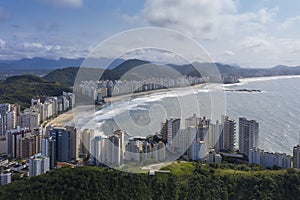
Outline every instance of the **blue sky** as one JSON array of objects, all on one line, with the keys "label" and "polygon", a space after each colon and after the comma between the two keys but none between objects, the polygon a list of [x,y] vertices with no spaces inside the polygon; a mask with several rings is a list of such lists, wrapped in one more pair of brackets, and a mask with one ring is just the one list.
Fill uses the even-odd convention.
[{"label": "blue sky", "polygon": [[269,67],[280,64],[284,64],[293,66],[300,65],[300,16],[299,12],[300,6],[300,1],[264,0],[184,0],[75,0],[1,0],[0,5],[0,59],[17,59],[27,57],[39,57],[52,58],[67,57],[71,58],[84,57],[102,41],[113,35],[129,29],[146,27],[150,26],[168,28],[182,32],[200,43],[206,50],[213,61],[231,64],[236,64],[247,67]]}]

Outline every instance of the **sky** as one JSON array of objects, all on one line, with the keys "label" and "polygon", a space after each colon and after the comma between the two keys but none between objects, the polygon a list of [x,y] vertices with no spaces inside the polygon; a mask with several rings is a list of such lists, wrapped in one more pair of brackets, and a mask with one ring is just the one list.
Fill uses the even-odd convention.
[{"label": "sky", "polygon": [[[214,62],[239,65],[243,67],[260,68],[272,67],[280,64],[292,66],[300,66],[300,1],[284,0],[183,0],[58,0],[1,0],[0,5],[0,60],[10,60],[35,57],[52,58],[57,59],[61,57],[71,58],[86,57],[100,43],[115,35],[135,28],[152,27],[166,28],[180,32],[200,44]],[[135,56],[131,51],[130,55]],[[151,60],[151,54],[148,59]]]}]

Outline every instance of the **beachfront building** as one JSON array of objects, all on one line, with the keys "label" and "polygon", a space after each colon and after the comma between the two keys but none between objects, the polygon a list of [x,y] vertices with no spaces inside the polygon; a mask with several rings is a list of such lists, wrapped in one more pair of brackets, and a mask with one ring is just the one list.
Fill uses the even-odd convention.
[{"label": "beachfront building", "polygon": [[239,118],[239,152],[247,155],[248,157],[249,153],[249,150],[254,148],[258,148],[259,132],[259,124],[257,121],[253,120],[248,120],[245,118]]},{"label": "beachfront building", "polygon": [[47,157],[39,153],[40,154],[33,155],[35,156],[30,157],[29,162],[29,176],[31,177],[43,174],[50,170],[50,158]]},{"label": "beachfront building", "polygon": [[291,164],[292,160],[291,156],[286,154],[280,153],[276,153],[264,152],[264,150],[256,148],[254,148],[249,150],[249,157],[248,155],[249,160],[249,164],[255,163],[263,166],[269,168],[277,167],[285,169],[291,168]]},{"label": "beachfront building", "polygon": [[223,129],[223,149],[226,150],[233,151],[235,146],[236,138],[236,124],[235,120],[227,116],[222,115]]},{"label": "beachfront building", "polygon": [[300,168],[300,144],[296,146],[294,146],[293,151],[293,168]]}]

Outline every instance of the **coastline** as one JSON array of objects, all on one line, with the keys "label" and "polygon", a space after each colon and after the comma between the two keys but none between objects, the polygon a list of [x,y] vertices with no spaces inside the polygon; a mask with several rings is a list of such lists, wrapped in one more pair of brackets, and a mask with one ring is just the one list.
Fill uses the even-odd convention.
[{"label": "coastline", "polygon": [[[133,97],[137,97],[142,96],[158,93],[170,91],[170,89],[178,91],[180,90],[187,89],[199,89],[204,87],[208,85],[207,83],[196,84],[198,85],[174,88],[170,88],[155,90],[141,92],[128,94],[121,95],[113,97],[104,98],[106,103],[116,102],[120,101],[124,101],[132,99]],[[52,125],[58,127],[70,126],[74,126],[75,123],[74,118],[74,112],[85,112],[80,109],[80,107],[78,107],[72,109],[67,112],[60,115],[50,121],[46,123],[45,127]]]},{"label": "coastline", "polygon": [[52,125],[56,127],[63,127],[69,125],[73,125],[74,123],[73,111],[72,109],[68,111],[67,112],[57,116],[57,117],[46,123],[45,128],[50,125]]},{"label": "coastline", "polygon": [[[300,78],[300,75],[279,75],[277,76],[271,76],[257,77],[245,78],[241,78],[239,79],[240,83],[243,83],[257,81],[265,81],[272,80],[283,79],[296,78]],[[228,84],[231,85],[235,85],[233,84]]]},{"label": "coastline", "polygon": [[186,89],[199,89],[204,87],[208,85],[208,83],[200,83],[202,84],[197,84],[192,86],[178,87],[174,88],[170,88],[154,90],[146,91],[135,93],[126,94],[112,97],[108,97],[104,98],[105,102],[107,103],[119,101],[125,101],[130,99],[134,97],[136,97],[148,95],[156,93],[158,93],[170,91],[178,91]]},{"label": "coastline", "polygon": [[[120,101],[126,101],[136,97],[154,94],[156,93],[160,93],[175,90],[177,91],[189,89],[198,89],[203,88],[209,85],[208,83],[203,83],[195,85],[184,87],[170,88],[155,90],[141,92],[128,94],[121,95],[113,97],[104,98],[107,104],[108,103]],[[75,124],[74,121],[74,115],[73,117],[74,107],[73,109],[67,112],[60,115],[54,119],[53,119],[46,124],[46,126],[50,125],[59,126],[65,126],[69,125],[71,126]],[[245,78],[241,78],[239,79],[240,83],[228,84],[223,84],[224,88],[226,86],[231,86],[244,84],[249,82],[260,81],[264,81],[280,79],[296,78],[300,78],[300,75],[288,75],[284,76],[275,76],[259,77]]]}]

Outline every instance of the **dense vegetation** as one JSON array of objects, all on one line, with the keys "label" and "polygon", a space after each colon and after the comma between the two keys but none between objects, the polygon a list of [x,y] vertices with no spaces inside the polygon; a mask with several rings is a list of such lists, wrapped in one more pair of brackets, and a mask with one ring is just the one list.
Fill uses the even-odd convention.
[{"label": "dense vegetation", "polygon": [[135,174],[108,169],[92,167],[64,168],[52,171],[44,175],[25,180],[18,181],[11,184],[0,187],[0,198],[3,199],[299,199],[299,195],[300,174],[292,170],[263,170],[254,166],[250,170],[222,169],[216,165],[207,166],[197,163],[178,163],[164,168],[171,170],[172,174],[164,173],[156,173],[153,177],[145,173]]},{"label": "dense vegetation", "polygon": [[13,76],[8,78],[4,81],[0,81],[0,103],[16,103],[20,104],[23,109],[30,106],[31,100],[34,96],[40,95],[53,96],[57,96],[61,95],[63,91],[69,92],[71,89],[62,85],[61,83],[47,81],[39,77],[32,75],[23,75],[19,76]]},{"label": "dense vegetation", "polygon": [[[78,79],[77,82],[79,82],[83,80],[98,80],[100,79],[105,80],[109,79],[110,80],[114,80],[114,76],[111,70],[105,70],[97,68],[85,68],[73,67],[69,67],[67,68],[54,70],[43,77],[43,79],[50,81],[59,82],[64,85],[71,87],[73,86],[76,79],[77,78]],[[80,76],[77,77],[77,73],[80,69]]]}]

